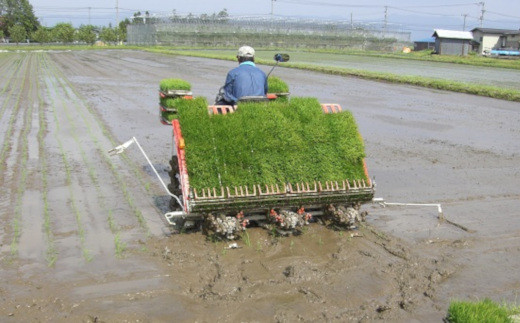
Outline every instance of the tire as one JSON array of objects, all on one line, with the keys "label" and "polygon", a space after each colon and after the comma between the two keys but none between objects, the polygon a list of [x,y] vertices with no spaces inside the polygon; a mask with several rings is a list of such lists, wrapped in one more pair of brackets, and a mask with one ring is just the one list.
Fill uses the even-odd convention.
[{"label": "tire", "polygon": [[172,183],[168,185],[168,190],[169,188],[170,192],[177,196],[182,195],[181,184],[178,177],[179,173],[179,169],[177,156],[173,156],[171,160],[170,159],[170,164],[172,168],[170,172],[169,173],[171,182]]}]

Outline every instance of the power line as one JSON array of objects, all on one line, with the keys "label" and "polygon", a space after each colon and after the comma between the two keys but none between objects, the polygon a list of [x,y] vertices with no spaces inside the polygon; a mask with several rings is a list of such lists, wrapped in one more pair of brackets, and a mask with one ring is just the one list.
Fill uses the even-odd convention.
[{"label": "power line", "polygon": [[488,13],[501,16],[504,17],[516,19],[520,19],[520,16],[516,16],[510,15],[499,13],[492,11],[488,11],[487,9],[486,13]]},{"label": "power line", "polygon": [[277,0],[277,2],[290,3],[304,5],[326,6],[335,7],[357,8],[381,8],[381,6],[379,5],[356,5],[342,4],[323,2],[319,1],[297,0]]}]

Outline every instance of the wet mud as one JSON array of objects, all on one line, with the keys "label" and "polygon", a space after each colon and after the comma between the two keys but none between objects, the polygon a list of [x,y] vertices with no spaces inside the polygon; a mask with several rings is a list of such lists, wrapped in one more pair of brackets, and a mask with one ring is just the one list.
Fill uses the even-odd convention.
[{"label": "wet mud", "polygon": [[209,241],[199,233],[172,233],[161,217],[169,200],[136,146],[113,158],[107,151],[135,136],[166,181],[172,150],[171,129],[158,123],[158,85],[161,78],[176,77],[190,81],[194,94],[206,96],[211,103],[233,62],[153,54],[136,51],[80,51],[43,53],[0,53],[0,64],[0,192],[0,265],[2,269],[0,321],[224,321],[441,321],[451,300],[489,297],[498,301],[516,302],[520,281],[517,270],[520,264],[520,166],[520,104],[460,94],[277,68],[274,73],[290,85],[292,96],[316,96],[324,103],[336,102],[353,112],[365,141],[369,173],[376,178],[378,196],[390,202],[441,203],[445,222],[433,207],[362,206],[369,213],[366,224],[354,232],[336,231],[313,223],[302,236],[277,238],[261,228],[250,228],[234,250],[227,243]]}]

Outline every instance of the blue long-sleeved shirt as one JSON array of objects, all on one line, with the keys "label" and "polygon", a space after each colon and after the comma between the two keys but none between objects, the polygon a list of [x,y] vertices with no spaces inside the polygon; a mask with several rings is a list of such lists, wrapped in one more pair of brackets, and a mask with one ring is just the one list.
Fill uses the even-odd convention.
[{"label": "blue long-sleeved shirt", "polygon": [[247,61],[242,63],[236,68],[233,69],[227,74],[226,81],[224,88],[224,95],[227,102],[236,103],[238,99],[244,96],[265,96],[267,93],[268,87],[266,74],[261,70],[255,66],[253,62]]}]

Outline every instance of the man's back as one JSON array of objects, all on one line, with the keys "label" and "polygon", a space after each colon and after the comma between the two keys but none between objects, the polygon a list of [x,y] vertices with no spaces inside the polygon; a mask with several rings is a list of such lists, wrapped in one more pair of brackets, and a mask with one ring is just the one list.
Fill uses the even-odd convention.
[{"label": "man's back", "polygon": [[252,62],[244,62],[229,72],[226,79],[225,93],[226,101],[235,102],[240,98],[244,96],[265,96],[267,92],[267,78],[265,73],[254,65]]}]

